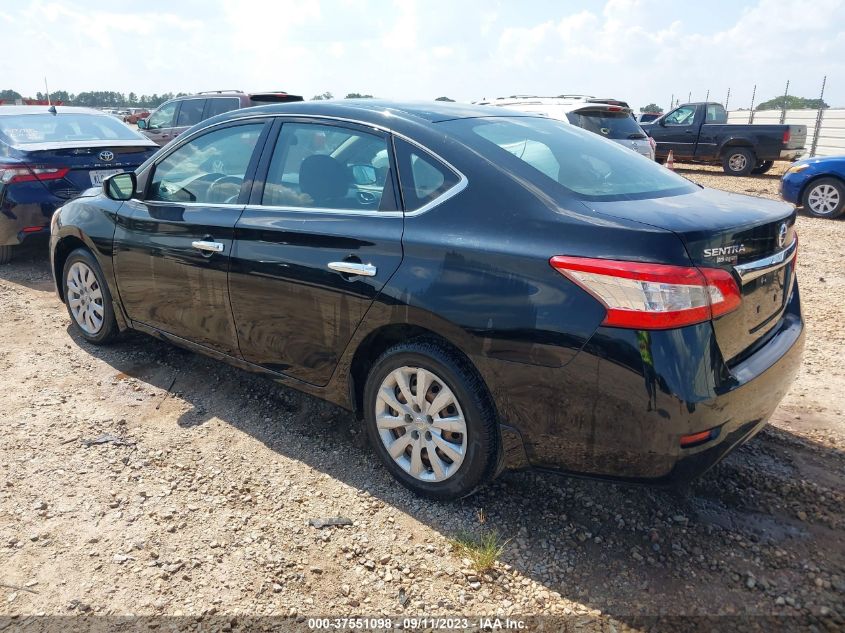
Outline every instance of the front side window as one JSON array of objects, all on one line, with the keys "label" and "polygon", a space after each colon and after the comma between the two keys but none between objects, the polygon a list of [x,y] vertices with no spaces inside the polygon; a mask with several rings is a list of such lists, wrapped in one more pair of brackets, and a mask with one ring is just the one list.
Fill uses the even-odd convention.
[{"label": "front side window", "polygon": [[[591,133],[560,121],[536,117],[522,117],[516,118],[495,117],[448,121],[439,124],[466,143],[469,148],[514,173],[542,174],[548,192],[552,195],[559,186],[579,197],[593,200],[640,199],[693,192],[696,188],[685,179],[617,143],[601,140]],[[532,172],[526,172],[526,166],[531,168]]]},{"label": "front side window", "polygon": [[382,210],[396,210],[389,153],[385,137],[351,128],[321,124],[301,123],[285,123],[282,127],[270,164],[261,203],[270,206],[287,206],[313,208],[342,209],[355,211]]},{"label": "front side window", "polygon": [[178,102],[174,102],[164,105],[151,114],[148,120],[147,129],[159,129],[172,127],[175,114]]},{"label": "front side window", "polygon": [[189,127],[198,123],[202,120],[202,116],[205,103],[205,99],[190,99],[182,101],[177,120],[176,127]]},{"label": "front side window", "polygon": [[441,162],[426,152],[399,138],[395,138],[395,143],[405,210],[409,212],[415,211],[436,199],[457,184],[460,180],[459,176]]},{"label": "front side window", "polygon": [[264,124],[254,123],[215,130],[193,139],[170,154],[155,167],[146,199],[157,201],[218,204],[237,202],[250,161]]},{"label": "front side window", "polygon": [[681,126],[686,125],[693,125],[695,114],[695,108],[691,106],[683,106],[670,113],[665,117],[664,122],[667,125],[677,125]]}]

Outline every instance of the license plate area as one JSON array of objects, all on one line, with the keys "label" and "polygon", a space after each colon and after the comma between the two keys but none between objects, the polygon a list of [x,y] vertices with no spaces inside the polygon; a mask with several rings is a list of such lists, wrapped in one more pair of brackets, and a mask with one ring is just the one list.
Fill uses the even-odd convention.
[{"label": "license plate area", "polygon": [[101,186],[104,180],[108,177],[115,174],[121,173],[125,170],[122,169],[112,169],[108,170],[93,170],[89,172],[90,181],[92,186]]},{"label": "license plate area", "polygon": [[785,263],[784,265],[745,283],[742,288],[743,302],[747,332],[752,334],[757,333],[778,317],[784,311],[787,292],[791,278],[791,263]]}]

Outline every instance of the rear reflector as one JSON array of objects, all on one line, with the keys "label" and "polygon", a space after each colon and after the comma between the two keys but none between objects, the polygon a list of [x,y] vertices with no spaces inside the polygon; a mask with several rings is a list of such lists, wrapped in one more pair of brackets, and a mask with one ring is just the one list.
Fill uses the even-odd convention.
[{"label": "rear reflector", "polygon": [[65,167],[56,167],[40,165],[4,164],[0,163],[0,184],[10,184],[22,182],[54,180],[63,178],[69,173],[69,168]]},{"label": "rear reflector", "polygon": [[690,448],[697,445],[702,444],[718,437],[720,429],[720,427],[715,427],[709,430],[688,435],[682,436],[680,439],[680,446],[683,448]]},{"label": "rear reflector", "polygon": [[22,229],[23,233],[33,233],[41,231],[47,228],[45,224],[41,226],[33,226],[25,227]]},{"label": "rear reflector", "polygon": [[654,330],[676,328],[707,321],[736,309],[741,303],[740,290],[730,273],[720,269],[687,267],[635,262],[563,256],[557,256],[550,259],[552,267],[596,298],[608,310],[602,325],[614,327]]}]

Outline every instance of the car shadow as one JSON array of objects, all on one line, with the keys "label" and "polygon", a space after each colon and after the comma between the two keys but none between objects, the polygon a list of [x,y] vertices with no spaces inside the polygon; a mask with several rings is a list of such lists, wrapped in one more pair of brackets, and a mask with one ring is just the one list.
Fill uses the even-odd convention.
[{"label": "car shadow", "polygon": [[[347,411],[249,373],[137,333],[128,333],[114,347],[93,347],[69,328],[70,335],[80,346],[115,369],[115,381],[131,378],[167,391],[183,400],[186,410],[173,418],[173,424],[187,429],[217,419],[249,435],[282,456],[299,461],[355,489],[362,490],[450,538],[495,531],[506,543],[498,561],[560,595],[634,626],[644,625],[641,617],[671,614],[797,614],[790,604],[776,601],[786,595],[795,604],[824,604],[839,601],[830,589],[819,588],[795,574],[824,555],[827,568],[845,568],[844,522],[845,460],[843,453],[771,426],[694,483],[687,493],[529,472],[508,472],[470,498],[450,503],[427,502],[396,484],[366,444],[360,423]],[[807,597],[802,581],[818,593]]]}]

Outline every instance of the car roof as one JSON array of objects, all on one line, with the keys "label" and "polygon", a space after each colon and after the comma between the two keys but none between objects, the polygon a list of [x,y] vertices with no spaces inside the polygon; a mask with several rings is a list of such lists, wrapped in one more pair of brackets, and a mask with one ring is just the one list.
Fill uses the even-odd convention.
[{"label": "car roof", "polygon": [[524,116],[534,116],[530,113],[518,113],[512,110],[504,111],[484,106],[444,102],[397,102],[373,99],[340,99],[338,100],[293,102],[267,105],[233,111],[213,118],[218,121],[243,117],[258,113],[312,116],[324,116],[353,119],[366,123],[391,127],[397,123],[436,123],[450,120],[487,117]]},{"label": "car roof", "polygon": [[90,114],[102,116],[109,116],[108,114],[96,109],[84,107],[62,106],[24,105],[26,106],[0,106],[0,115],[38,114],[52,114],[51,107],[55,107],[56,114]]}]

